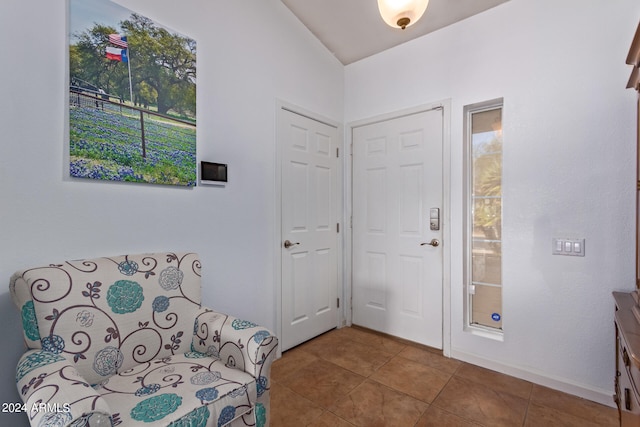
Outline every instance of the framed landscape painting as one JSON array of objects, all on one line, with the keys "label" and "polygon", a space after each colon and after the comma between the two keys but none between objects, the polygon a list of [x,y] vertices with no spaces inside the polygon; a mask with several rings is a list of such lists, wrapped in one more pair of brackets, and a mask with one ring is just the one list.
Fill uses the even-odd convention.
[{"label": "framed landscape painting", "polygon": [[69,129],[70,177],[174,185],[191,187],[196,185],[196,41],[108,0],[69,0]]}]

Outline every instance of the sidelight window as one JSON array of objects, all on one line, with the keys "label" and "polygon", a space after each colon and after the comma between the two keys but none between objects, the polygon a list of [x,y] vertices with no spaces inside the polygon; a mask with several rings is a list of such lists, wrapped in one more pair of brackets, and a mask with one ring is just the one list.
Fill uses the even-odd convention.
[{"label": "sidelight window", "polygon": [[502,331],[502,210],[503,204],[502,191],[503,147],[502,124],[503,100],[498,99],[484,103],[469,105],[464,108],[465,118],[466,162],[467,179],[466,186],[467,203],[466,252],[466,275],[465,279],[466,297],[466,324],[471,327],[492,331]]}]

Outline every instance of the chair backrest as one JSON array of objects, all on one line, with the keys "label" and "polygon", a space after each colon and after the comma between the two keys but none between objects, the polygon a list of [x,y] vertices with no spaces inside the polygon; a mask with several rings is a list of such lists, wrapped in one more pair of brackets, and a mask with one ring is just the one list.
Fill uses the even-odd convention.
[{"label": "chair backrest", "polygon": [[10,287],[13,300],[21,313],[26,344],[30,348],[41,348],[63,356],[72,363],[84,378],[92,384],[96,384],[114,374],[152,360],[190,351],[196,314],[201,302],[200,261],[196,253],[155,253],[70,261],[16,272],[11,278]]}]

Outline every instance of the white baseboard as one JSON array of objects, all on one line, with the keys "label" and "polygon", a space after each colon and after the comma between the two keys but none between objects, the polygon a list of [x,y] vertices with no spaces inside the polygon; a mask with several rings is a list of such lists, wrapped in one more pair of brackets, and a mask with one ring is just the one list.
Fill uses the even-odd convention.
[{"label": "white baseboard", "polygon": [[608,390],[595,388],[579,384],[563,378],[551,377],[546,374],[496,362],[476,355],[451,348],[451,357],[455,359],[525,380],[539,385],[570,394],[611,407],[616,407],[613,398],[614,390]]}]

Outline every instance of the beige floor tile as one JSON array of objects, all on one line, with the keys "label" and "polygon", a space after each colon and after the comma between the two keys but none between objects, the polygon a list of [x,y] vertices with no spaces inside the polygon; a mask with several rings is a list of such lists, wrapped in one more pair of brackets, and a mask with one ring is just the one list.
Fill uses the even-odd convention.
[{"label": "beige floor tile", "polygon": [[532,383],[484,368],[466,363],[463,363],[456,372],[455,376],[467,379],[475,382],[483,386],[497,391],[504,392],[526,399],[530,398],[532,387]]},{"label": "beige floor tile", "polygon": [[273,382],[271,390],[270,414],[271,418],[270,423],[270,427],[295,427],[306,426],[321,416],[324,410],[313,402],[300,396],[284,386]]},{"label": "beige floor tile", "polygon": [[521,426],[524,421],[527,408],[528,400],[505,392],[486,387],[479,383],[465,378],[459,377],[455,374],[432,404],[437,407],[466,419],[485,425],[494,427],[503,426]]},{"label": "beige floor tile", "polygon": [[321,341],[326,340],[334,340],[341,337],[341,330],[346,328],[342,328],[338,329],[336,328],[322,334],[310,340],[305,342],[297,347],[295,348],[303,348]]},{"label": "beige floor tile", "polygon": [[340,418],[334,414],[330,412],[324,412],[320,417],[306,427],[353,427],[354,425]]},{"label": "beige floor tile", "polygon": [[392,353],[354,341],[347,340],[339,333],[333,332],[322,336],[317,340],[304,344],[302,349],[318,357],[356,373],[367,377],[393,357]]},{"label": "beige floor tile", "polygon": [[320,359],[326,360],[327,355],[332,352],[338,346],[345,342],[345,340],[342,335],[338,332],[340,330],[332,330],[300,345],[295,349],[299,349]]},{"label": "beige floor tile", "polygon": [[416,347],[408,346],[398,354],[402,357],[434,368],[446,373],[453,374],[461,365],[463,363],[457,360],[445,357],[435,352],[425,349],[421,349]]},{"label": "beige floor tile", "polygon": [[321,406],[327,408],[332,405],[335,401],[345,396],[364,381],[365,378],[348,370],[323,360],[319,359],[316,362],[299,371],[294,375],[287,378],[280,383],[286,386],[295,392]]},{"label": "beige floor tile", "polygon": [[337,331],[348,339],[394,354],[396,354],[405,348],[407,346],[396,339],[378,334],[374,332],[365,330],[358,327],[348,327],[346,328],[342,328]]},{"label": "beige floor tile", "polygon": [[337,402],[331,410],[335,414],[353,424],[362,427],[401,427],[414,426],[429,405],[425,403],[373,381],[367,380],[347,396]]},{"label": "beige floor tile", "polygon": [[584,399],[575,396],[538,385],[534,385],[531,396],[531,403],[549,408],[587,420],[593,421],[602,426],[609,426],[613,427],[618,425],[618,416],[617,409],[609,407]]},{"label": "beige floor tile", "polygon": [[415,427],[471,427],[480,426],[480,425],[464,419],[454,414],[449,413],[438,408],[432,405],[419,420]]},{"label": "beige floor tile", "polygon": [[551,427],[600,427],[607,424],[603,424],[599,421],[594,420],[590,420],[572,415],[568,413],[560,411],[533,403],[532,402],[529,406],[525,423],[525,427],[536,427],[540,426]]},{"label": "beige floor tile", "polygon": [[396,356],[373,374],[370,378],[387,386],[416,398],[424,402],[429,403],[433,401],[450,379],[451,375],[417,362],[406,359],[402,357]]},{"label": "beige floor tile", "polygon": [[297,372],[306,368],[319,360],[317,357],[298,348],[294,348],[294,349],[284,352],[282,357],[274,362],[271,369],[271,377],[273,381],[280,382],[292,376],[295,376]]}]

